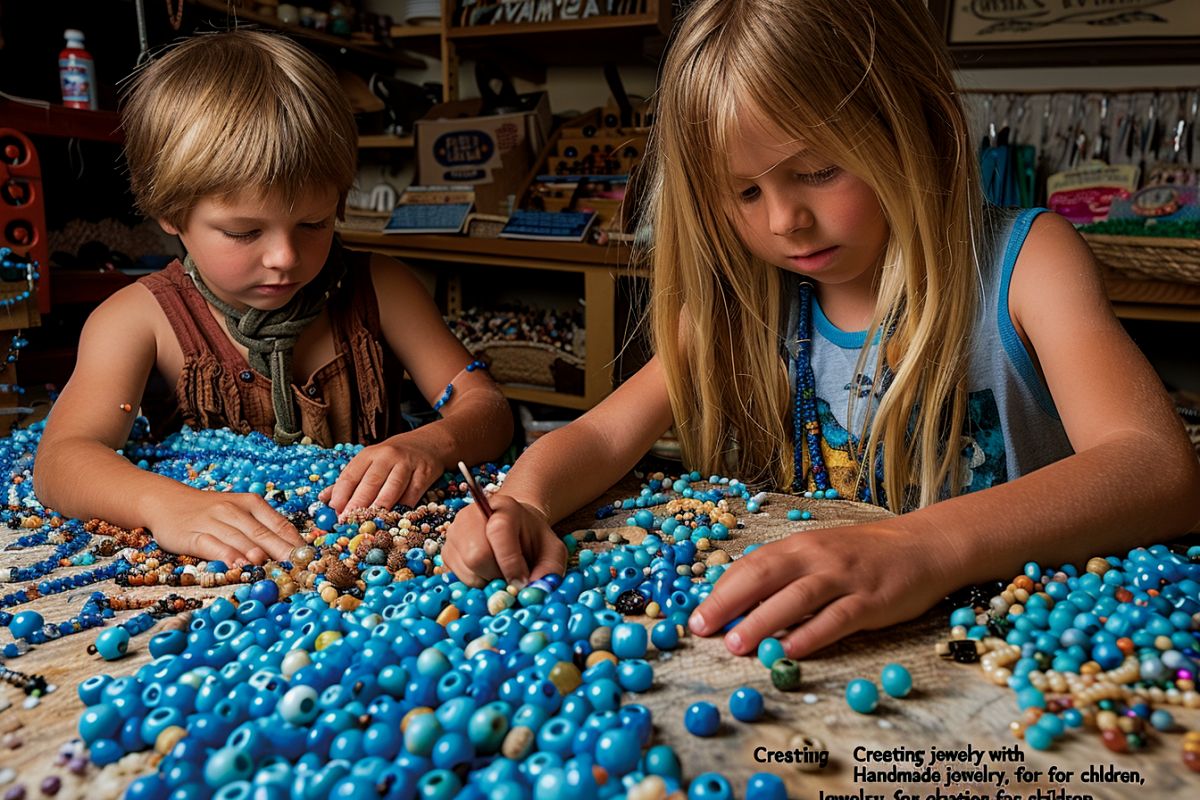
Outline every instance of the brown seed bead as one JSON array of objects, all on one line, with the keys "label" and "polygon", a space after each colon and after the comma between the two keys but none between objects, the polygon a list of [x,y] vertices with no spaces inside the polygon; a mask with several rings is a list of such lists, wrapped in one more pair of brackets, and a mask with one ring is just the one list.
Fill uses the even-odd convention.
[{"label": "brown seed bead", "polygon": [[1102,730],[1101,736],[1102,742],[1106,748],[1113,752],[1120,753],[1124,753],[1128,752],[1128,743],[1125,734],[1115,727],[1107,730]]},{"label": "brown seed bead", "polygon": [[516,726],[509,730],[504,739],[501,746],[501,753],[504,757],[517,761],[524,759],[532,749],[535,737],[533,730],[525,726]]},{"label": "brown seed bead", "polygon": [[582,679],[579,669],[572,663],[564,661],[559,661],[551,669],[548,676],[549,680],[557,687],[561,695],[565,696],[573,691],[581,685]]},{"label": "brown seed bead", "polygon": [[361,601],[351,595],[340,595],[333,606],[339,611],[346,612],[355,610],[359,605]]},{"label": "brown seed bead", "polygon": [[164,728],[156,737],[154,746],[156,753],[164,756],[172,751],[176,744],[182,739],[187,736],[187,730],[181,726],[175,725]]},{"label": "brown seed bead", "polygon": [[1012,582],[1015,589],[1023,590],[1028,593],[1033,591],[1034,583],[1031,578],[1025,575],[1020,575]]},{"label": "brown seed bead", "polygon": [[1103,576],[1113,566],[1106,559],[1099,557],[1093,557],[1087,562],[1086,569],[1087,572]]},{"label": "brown seed bead", "polygon": [[1110,710],[1103,710],[1097,712],[1095,720],[1097,727],[1102,731],[1115,729],[1118,725],[1118,717],[1116,713]]},{"label": "brown seed bead", "polygon": [[1194,772],[1200,773],[1200,753],[1185,751],[1182,756],[1182,760],[1185,766],[1190,770]]}]

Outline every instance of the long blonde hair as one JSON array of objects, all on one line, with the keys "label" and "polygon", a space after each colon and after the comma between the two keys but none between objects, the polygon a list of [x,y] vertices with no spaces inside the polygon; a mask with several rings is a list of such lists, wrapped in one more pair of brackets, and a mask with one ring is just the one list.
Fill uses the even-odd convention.
[{"label": "long blonde hair", "polygon": [[950,62],[922,0],[696,0],[679,23],[664,64],[657,96],[657,117],[648,156],[651,170],[646,211],[652,226],[651,336],[664,370],[686,462],[704,471],[730,470],[749,481],[790,488],[794,471],[788,375],[782,355],[784,281],[781,269],[753,257],[737,236],[727,155],[740,113],[756,112],[867,183],[877,195],[891,235],[882,257],[876,307],[869,330],[892,331],[874,366],[879,376],[884,357],[895,376],[875,411],[870,431],[855,432],[864,443],[859,475],[875,489],[875,460],[882,446],[884,488],[892,511],[935,502],[947,485],[954,491],[966,403],[966,367],[979,298],[974,250],[982,207],[977,168]]}]

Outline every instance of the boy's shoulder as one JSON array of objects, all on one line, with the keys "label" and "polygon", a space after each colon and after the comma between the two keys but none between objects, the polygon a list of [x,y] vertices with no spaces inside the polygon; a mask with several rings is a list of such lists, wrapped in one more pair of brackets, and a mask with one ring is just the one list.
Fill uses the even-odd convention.
[{"label": "boy's shoulder", "polygon": [[92,311],[88,318],[88,327],[93,329],[97,328],[119,330],[125,334],[143,331],[156,335],[165,327],[169,330],[169,323],[163,310],[150,290],[139,281],[117,290]]}]

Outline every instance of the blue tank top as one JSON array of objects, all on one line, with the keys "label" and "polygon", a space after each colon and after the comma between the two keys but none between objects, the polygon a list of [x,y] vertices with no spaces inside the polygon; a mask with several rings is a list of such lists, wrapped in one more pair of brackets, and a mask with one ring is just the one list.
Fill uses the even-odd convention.
[{"label": "blue tank top", "polygon": [[[963,456],[957,481],[960,494],[996,486],[1070,455],[1073,451],[1049,392],[1015,328],[1009,310],[1009,289],[1015,262],[1035,218],[1046,209],[987,210],[985,234],[980,250],[981,303],[970,352],[967,414],[961,441]],[[812,312],[813,343],[811,353],[822,437],[821,448],[832,486],[846,497],[855,497],[857,470],[853,457],[867,407],[876,408],[886,386],[878,385],[874,374],[879,335],[868,346],[866,331],[844,332],[829,321],[814,298]],[[800,296],[792,285],[785,346],[794,393],[794,361],[798,348],[796,332]],[[855,370],[863,347],[869,347],[862,373]],[[854,420],[846,419],[851,393],[855,393]]]}]

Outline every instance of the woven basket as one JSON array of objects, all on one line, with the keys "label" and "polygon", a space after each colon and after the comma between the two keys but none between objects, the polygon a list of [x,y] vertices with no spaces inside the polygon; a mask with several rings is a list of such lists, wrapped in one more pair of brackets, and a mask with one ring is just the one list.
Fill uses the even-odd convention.
[{"label": "woven basket", "polygon": [[547,344],[531,342],[519,342],[499,341],[470,346],[473,353],[489,363],[491,376],[498,382],[504,384],[523,384],[552,388],[559,392],[582,394],[584,366],[584,359]]},{"label": "woven basket", "polygon": [[1128,277],[1137,279],[1200,284],[1200,239],[1153,237],[1139,237],[1084,233],[1084,237],[1098,261],[1102,264]]}]

